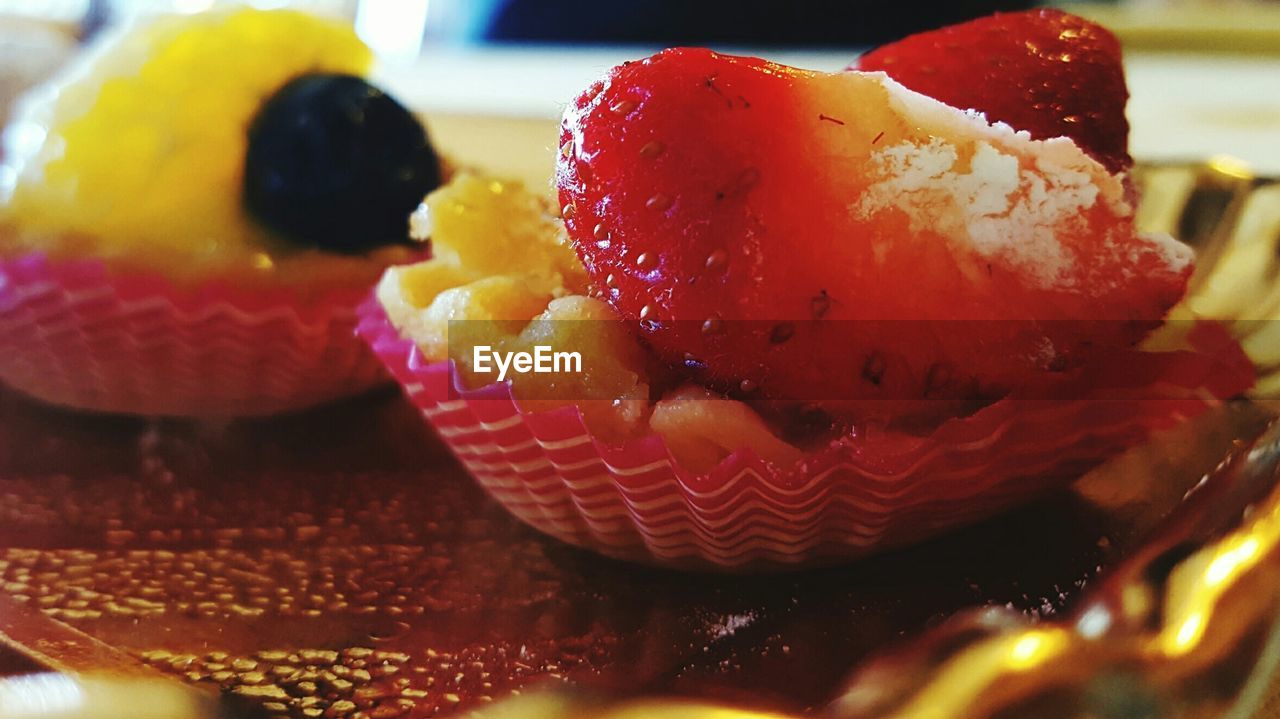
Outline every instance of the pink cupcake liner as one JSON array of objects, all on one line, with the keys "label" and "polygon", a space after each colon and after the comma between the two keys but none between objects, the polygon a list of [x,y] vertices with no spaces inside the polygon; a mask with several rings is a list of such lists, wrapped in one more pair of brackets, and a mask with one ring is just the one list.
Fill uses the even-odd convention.
[{"label": "pink cupcake liner", "polygon": [[1131,399],[1000,400],[966,418],[948,421],[925,437],[893,436],[834,445],[811,453],[793,467],[777,467],[746,449],[734,453],[709,472],[697,473],[678,466],[660,436],[652,435],[614,446],[592,437],[575,406],[528,412],[513,399],[507,383],[465,390],[449,362],[427,362],[413,343],[400,337],[375,299],[361,305],[359,331],[452,452],[489,494],[520,520],[553,537],[612,557],[674,567],[742,571],[828,564],[923,540],[948,529],[977,521],[1075,479],[1106,457],[1144,440],[1151,432],[1175,424],[1250,386],[1253,368],[1233,342],[1211,354],[1171,353],[1121,368],[1119,374],[1137,373],[1151,382]]},{"label": "pink cupcake liner", "polygon": [[302,303],[285,289],[245,289],[220,280],[182,288],[160,275],[141,272],[111,272],[98,260],[54,261],[38,253],[0,262],[0,382],[45,402],[84,410],[149,415],[228,417],[269,414],[295,410],[365,390],[387,380],[380,364],[354,334],[357,305],[368,289],[335,291]]}]

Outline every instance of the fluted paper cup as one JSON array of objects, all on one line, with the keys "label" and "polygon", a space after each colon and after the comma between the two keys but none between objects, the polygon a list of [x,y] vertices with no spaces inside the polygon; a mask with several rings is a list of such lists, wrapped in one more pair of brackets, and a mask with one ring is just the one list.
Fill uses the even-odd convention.
[{"label": "fluted paper cup", "polygon": [[355,335],[356,308],[367,289],[338,290],[302,301],[285,289],[242,288],[217,280],[189,287],[177,285],[161,275],[138,272],[112,272],[99,260],[56,261],[38,253],[0,262],[0,381],[26,394],[52,404],[93,411],[147,415],[220,417],[260,415],[296,410],[362,391],[387,380],[378,361]]},{"label": "fluted paper cup", "polygon": [[[927,436],[890,435],[843,442],[811,452],[794,466],[775,466],[743,448],[706,473],[681,468],[657,434],[613,446],[599,440],[587,429],[576,406],[530,412],[513,399],[508,383],[465,389],[450,362],[427,362],[412,341],[401,338],[375,299],[361,305],[359,331],[452,452],[488,493],[519,519],[552,537],[614,557],[673,567],[735,571],[788,568],[832,563],[916,542],[948,529],[976,521],[1073,480],[1105,458],[1246,389],[1252,381],[1252,367],[1234,343],[1221,332],[1205,332],[1206,351],[1142,354],[1102,381],[1110,386],[1106,399],[1004,399],[966,417],[947,421]],[[1125,393],[1115,387],[1140,376],[1144,386]]]}]

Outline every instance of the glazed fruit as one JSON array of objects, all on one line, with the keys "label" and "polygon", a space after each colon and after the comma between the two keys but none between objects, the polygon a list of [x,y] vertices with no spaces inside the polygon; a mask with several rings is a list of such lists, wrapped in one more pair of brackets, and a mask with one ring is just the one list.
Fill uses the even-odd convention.
[{"label": "glazed fruit", "polygon": [[[20,227],[20,248],[78,257],[88,254],[106,260],[162,269],[167,276],[201,278],[214,271],[243,270],[236,280],[257,275],[283,257],[306,254],[283,242],[246,212],[241,194],[248,127],[264,102],[295,76],[308,73],[363,74],[371,64],[371,54],[347,25],[294,11],[240,9],[161,18],[110,42],[87,56],[78,72],[27,100],[17,125],[7,134],[6,162],[18,172],[4,220]],[[302,272],[308,285],[325,283],[324,275],[340,273],[349,283],[352,269],[328,255],[323,266],[311,265]],[[366,275],[380,266],[373,263],[355,274]]]},{"label": "glazed fruit", "polygon": [[424,195],[440,184],[440,164],[423,128],[415,116],[382,91],[357,76],[334,74],[311,74],[294,79],[277,91],[262,107],[250,127],[244,179],[244,200],[249,211],[267,226],[295,242],[327,250],[350,253],[408,240],[408,217]]},{"label": "glazed fruit", "polygon": [[836,415],[884,418],[953,416],[958,401],[999,396],[1138,341],[1184,293],[1192,252],[1169,238],[1136,234],[1122,178],[1108,172],[1065,137],[1040,141],[905,89],[881,75],[856,72],[824,74],[697,49],[676,49],[615,68],[566,110],[556,173],[568,234],[600,293],[625,319],[638,320],[645,339],[669,364],[692,368],[695,378],[716,388],[757,398],[816,402]]},{"label": "glazed fruit", "polygon": [[1133,164],[1127,150],[1128,124],[1123,111],[1128,97],[1118,40],[1105,28],[1079,17],[1052,9],[994,15],[910,37],[876,49],[860,57],[850,69],[883,72],[909,88],[953,106],[983,112],[988,120],[1004,122],[1039,139],[1066,136],[1113,172],[1127,171]]}]

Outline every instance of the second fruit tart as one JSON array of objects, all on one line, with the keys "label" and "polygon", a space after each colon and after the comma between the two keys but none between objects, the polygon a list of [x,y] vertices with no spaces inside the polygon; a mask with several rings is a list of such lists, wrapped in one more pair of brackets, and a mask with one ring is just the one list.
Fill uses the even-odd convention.
[{"label": "second fruit tart", "polygon": [[54,83],[31,92],[6,135],[6,197],[0,221],[0,380],[39,399],[82,409],[143,414],[228,416],[292,410],[366,389],[385,377],[354,334],[354,306],[385,266],[420,256],[408,243],[406,215],[440,180],[440,163],[417,118],[364,79],[373,57],[348,26],[301,12],[240,9],[162,17],[108,38]]},{"label": "second fruit tart", "polygon": [[[989,18],[942,31],[970,64],[989,58],[1003,70],[1005,94],[984,88],[940,102],[877,72],[818,73],[695,49],[676,49],[613,69],[565,112],[557,174],[562,225],[536,199],[509,185],[465,177],[429,197],[421,231],[431,235],[435,259],[387,272],[360,328],[470,472],[515,515],[554,536],[613,555],[668,564],[742,568],[832,561],[914,541],[990,514],[1071,479],[1115,453],[1250,385],[1253,370],[1232,341],[1211,325],[1191,332],[1191,346],[1168,353],[1136,348],[1181,296],[1192,267],[1191,251],[1168,237],[1137,233],[1125,175],[1124,90],[1118,48],[1107,31],[1070,15],[1043,11]],[[506,384],[474,365],[472,350],[479,341],[513,351],[541,344],[582,353],[582,374],[516,375]],[[1033,106],[1004,125],[982,115],[994,101]],[[963,87],[968,68],[951,61],[924,73],[959,72],[946,86]],[[1066,93],[1052,102],[1034,102],[1035,89]],[[933,43],[929,33],[902,46]]]}]

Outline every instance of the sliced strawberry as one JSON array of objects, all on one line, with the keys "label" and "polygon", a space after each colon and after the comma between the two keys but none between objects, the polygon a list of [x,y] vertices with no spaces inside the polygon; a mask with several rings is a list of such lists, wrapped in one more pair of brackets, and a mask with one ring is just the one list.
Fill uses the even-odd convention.
[{"label": "sliced strawberry", "polygon": [[909,88],[958,108],[980,110],[991,121],[1002,121],[1039,139],[1063,136],[1070,138],[1114,173],[1129,170],[1133,161],[1126,150],[1129,128],[1124,112],[1128,96],[1118,40],[1106,29],[1080,17],[1049,8],[1016,13],[998,14],[912,36],[868,52],[850,68],[865,71],[882,71]]},{"label": "sliced strawberry", "polygon": [[602,295],[626,318],[638,321],[649,344],[670,364],[698,368],[697,377],[715,386],[766,399],[815,400],[840,415],[895,417],[910,411],[944,415],[955,407],[914,400],[961,400],[997,395],[1141,338],[1182,295],[1190,268],[1190,251],[1176,242],[1136,234],[1123,183],[1065,140],[1037,142],[890,83],[877,73],[818,73],[696,49],[676,49],[615,68],[567,109],[556,181],[570,238]]}]

